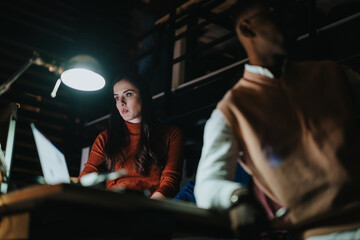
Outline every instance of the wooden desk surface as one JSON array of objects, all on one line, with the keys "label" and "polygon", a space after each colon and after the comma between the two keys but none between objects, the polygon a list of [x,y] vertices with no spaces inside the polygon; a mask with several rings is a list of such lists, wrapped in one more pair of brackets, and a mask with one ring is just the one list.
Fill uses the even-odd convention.
[{"label": "wooden desk surface", "polygon": [[[227,214],[199,208],[191,204],[169,200],[153,200],[135,193],[119,193],[96,189],[88,188],[77,185],[59,184],[61,185],[39,185],[0,196],[0,214],[3,222],[6,217],[11,218],[26,213],[26,219],[30,219],[25,239],[46,238],[50,236],[62,238],[69,236],[86,239],[117,239],[126,237],[131,238],[168,237],[202,236],[211,237],[231,237]],[[0,228],[5,228],[7,224],[1,224]],[[19,226],[26,220],[21,220]],[[59,234],[54,236],[54,232]],[[2,231],[0,231],[0,239]]]}]

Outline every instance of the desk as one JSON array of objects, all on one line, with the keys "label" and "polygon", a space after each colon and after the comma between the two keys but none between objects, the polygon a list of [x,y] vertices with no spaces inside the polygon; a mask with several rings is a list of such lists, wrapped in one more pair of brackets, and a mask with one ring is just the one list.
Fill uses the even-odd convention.
[{"label": "desk", "polygon": [[41,185],[35,186],[0,196],[0,214],[1,218],[0,233],[0,239],[140,239],[144,238],[148,239],[178,237],[202,236],[209,237],[231,237],[231,232],[229,228],[229,221],[227,214],[198,208],[190,204],[168,200],[153,200],[135,193],[119,193],[96,189],[88,188],[77,185],[61,184],[57,185]]}]

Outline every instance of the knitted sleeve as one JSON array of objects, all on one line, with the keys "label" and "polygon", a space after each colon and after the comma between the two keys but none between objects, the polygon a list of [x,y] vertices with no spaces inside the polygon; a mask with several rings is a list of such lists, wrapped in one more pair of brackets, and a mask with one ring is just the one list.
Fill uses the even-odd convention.
[{"label": "knitted sleeve", "polygon": [[104,156],[104,150],[105,142],[107,134],[106,130],[98,135],[91,149],[90,155],[88,160],[83,170],[78,177],[82,177],[84,175],[94,172],[100,172],[100,167],[104,162],[105,157]]},{"label": "knitted sleeve", "polygon": [[183,133],[180,129],[176,128],[172,128],[168,136],[167,140],[168,148],[166,164],[163,170],[161,175],[159,188],[155,191],[162,193],[166,197],[174,197],[179,190],[180,183],[182,175],[183,164],[184,146],[184,137]]}]

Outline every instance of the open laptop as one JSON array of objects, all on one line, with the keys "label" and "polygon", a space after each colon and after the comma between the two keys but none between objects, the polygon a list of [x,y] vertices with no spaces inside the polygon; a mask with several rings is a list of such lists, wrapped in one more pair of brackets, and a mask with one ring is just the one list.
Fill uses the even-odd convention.
[{"label": "open laptop", "polygon": [[64,154],[55,147],[41,132],[37,129],[33,123],[30,123],[31,127],[35,140],[36,145],[40,160],[45,182],[52,185],[55,184],[66,183],[70,183],[70,177],[68,169],[66,163]]},{"label": "open laptop", "polygon": [[[37,129],[33,123],[30,123],[31,127],[35,140],[45,181],[46,184],[50,184],[71,183],[70,177],[66,163],[64,155]],[[91,173],[84,176],[80,179],[81,185],[86,186],[94,186],[103,183],[107,180],[112,180],[126,175],[127,171],[121,168],[120,170],[113,172],[100,174],[96,172]]]}]

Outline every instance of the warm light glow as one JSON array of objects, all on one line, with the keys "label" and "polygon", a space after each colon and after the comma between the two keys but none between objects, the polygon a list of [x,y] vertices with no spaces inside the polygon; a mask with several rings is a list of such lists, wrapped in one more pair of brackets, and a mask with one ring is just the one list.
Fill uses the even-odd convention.
[{"label": "warm light glow", "polygon": [[61,75],[61,79],[64,84],[70,87],[78,90],[89,91],[93,91],[98,90],[104,87],[105,85],[105,79],[100,75],[99,74],[87,69],[81,68],[75,68],[64,71]]}]

